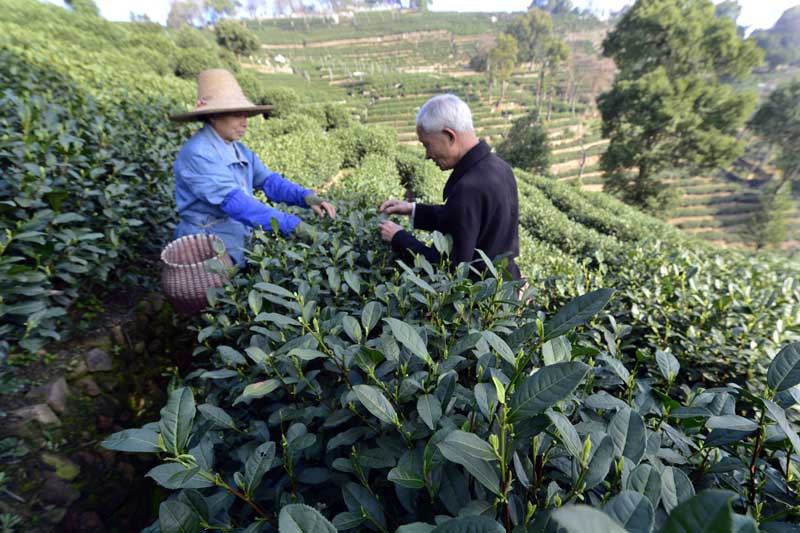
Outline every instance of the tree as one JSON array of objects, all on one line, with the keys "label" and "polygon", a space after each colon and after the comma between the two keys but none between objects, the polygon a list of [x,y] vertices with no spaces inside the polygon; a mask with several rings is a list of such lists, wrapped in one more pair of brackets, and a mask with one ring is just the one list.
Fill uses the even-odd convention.
[{"label": "tree", "polygon": [[66,2],[70,7],[76,14],[83,14],[93,16],[100,16],[99,10],[96,4],[93,0],[67,0]]},{"label": "tree", "polygon": [[561,15],[570,13],[573,9],[572,0],[533,0],[528,9],[539,9],[555,15]]},{"label": "tree", "polygon": [[742,9],[737,0],[725,0],[715,6],[715,15],[720,18],[727,17],[735,23],[740,17]]},{"label": "tree", "polygon": [[518,46],[516,41],[513,36],[506,34],[500,34],[497,38],[495,46],[489,52],[487,60],[487,70],[490,81],[493,84],[501,82],[501,95],[497,104],[501,104],[504,98],[507,82],[511,75],[516,64],[516,60],[518,55]]},{"label": "tree", "polygon": [[231,51],[239,57],[249,55],[256,51],[258,47],[258,40],[254,33],[247,29],[241,22],[233,20],[227,19],[218,22],[215,26],[214,30],[217,42],[221,46]]},{"label": "tree", "polygon": [[752,37],[766,53],[766,60],[772,69],[778,66],[800,63],[800,6],[796,6],[784,12],[780,18],[770,30],[760,30],[753,32]]},{"label": "tree", "polygon": [[779,149],[777,165],[783,173],[778,188],[787,182],[800,181],[800,122],[800,77],[772,92],[750,121],[750,127],[760,136]]},{"label": "tree", "polygon": [[514,37],[518,44],[518,57],[520,62],[537,62],[544,57],[549,42],[552,38],[553,28],[552,20],[549,14],[539,9],[531,9],[526,13],[513,18],[506,32]]},{"label": "tree", "polygon": [[787,239],[787,218],[792,205],[792,201],[786,187],[779,187],[768,187],[761,192],[755,212],[748,222],[743,235],[750,239],[758,250],[768,247],[777,248]]},{"label": "tree", "polygon": [[193,0],[173,0],[170,9],[167,19],[167,26],[173,28],[179,28],[185,25],[193,25],[202,19],[202,12],[199,4]]},{"label": "tree", "polygon": [[603,119],[602,132],[611,141],[601,160],[607,190],[621,193],[628,202],[655,208],[651,200],[663,192],[657,176],[665,170],[699,172],[727,164],[742,153],[743,144],[735,135],[755,106],[754,93],[738,91],[723,83],[722,79],[742,79],[761,61],[761,54],[753,42],[743,40],[737,35],[735,25],[729,18],[716,18],[713,3],[709,0],[638,0],[604,41],[604,55],[615,60],[619,71],[611,90],[598,98],[598,105]]},{"label": "tree", "polygon": [[251,19],[255,19],[258,17],[259,11],[266,9],[267,1],[265,0],[247,0],[246,5],[246,9]]},{"label": "tree", "polygon": [[520,62],[530,62],[530,68],[535,64],[539,67],[539,79],[536,91],[536,97],[537,107],[541,109],[548,75],[552,75],[557,68],[569,55],[569,47],[554,35],[552,19],[548,13],[540,9],[533,8],[526,13],[514,18],[505,32],[516,38],[518,45],[518,58]]},{"label": "tree", "polygon": [[235,14],[237,8],[242,4],[237,0],[203,0],[203,8],[207,18],[212,24],[216,24],[217,19],[232,16]]},{"label": "tree", "polygon": [[[727,17],[735,23],[737,22],[741,14],[742,8],[737,0],[724,0],[715,6],[715,15],[719,18]],[[746,31],[746,27],[737,25],[737,33],[742,37],[744,37]]]},{"label": "tree", "polygon": [[540,174],[545,174],[549,171],[551,155],[551,150],[547,136],[547,131],[540,118],[538,111],[534,110],[529,113],[515,120],[505,140],[497,148],[497,153],[512,166]]},{"label": "tree", "polygon": [[[537,105],[541,111],[543,100],[541,97],[545,91],[549,93],[547,118],[549,121],[552,108],[552,99],[555,92],[555,84],[551,83],[556,76],[562,63],[568,60],[570,55],[570,48],[563,41],[556,39],[552,39],[548,45],[544,60],[540,67],[539,88],[537,92]],[[551,81],[549,89],[545,84],[546,81]]]}]

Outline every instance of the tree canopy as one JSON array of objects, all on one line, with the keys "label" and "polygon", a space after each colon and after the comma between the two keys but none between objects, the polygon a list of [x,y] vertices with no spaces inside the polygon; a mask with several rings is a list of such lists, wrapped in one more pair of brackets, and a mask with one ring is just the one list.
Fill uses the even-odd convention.
[{"label": "tree canopy", "polygon": [[527,12],[514,18],[506,31],[516,39],[519,49],[519,61],[524,62],[539,62],[545,57],[549,43],[553,36],[553,23],[549,14],[539,9],[532,9]]},{"label": "tree canopy", "polygon": [[752,36],[761,48],[765,50],[766,61],[773,68],[780,65],[800,64],[800,5],[785,11],[773,27],[768,30],[756,30]]},{"label": "tree canopy", "polygon": [[727,17],[717,19],[713,3],[709,0],[638,0],[604,41],[604,54],[615,61],[619,71],[611,90],[599,97],[598,104],[603,120],[603,135],[611,141],[601,160],[608,190],[619,192],[627,201],[644,206],[661,190],[657,177],[662,171],[705,171],[726,164],[741,154],[743,147],[735,135],[755,106],[755,94],[735,90],[722,80],[744,78],[761,62],[761,54],[753,42],[743,40],[737,33],[735,24]]},{"label": "tree canopy", "polygon": [[540,118],[538,111],[535,110],[515,120],[505,140],[497,148],[497,153],[511,165],[538,174],[545,174],[549,170],[551,155],[551,149],[548,143],[547,131]]},{"label": "tree canopy", "polygon": [[226,19],[220,21],[216,24],[214,29],[216,38],[218,44],[239,56],[252,54],[258,47],[258,40],[254,33],[246,28],[241,22],[234,20]]},{"label": "tree canopy", "polygon": [[800,118],[800,77],[772,92],[750,121],[750,125],[754,131],[780,150],[777,162],[783,173],[783,181],[790,181],[798,178],[800,171]]},{"label": "tree canopy", "polygon": [[555,15],[565,14],[571,12],[573,8],[572,0],[533,0],[528,9],[539,9]]}]

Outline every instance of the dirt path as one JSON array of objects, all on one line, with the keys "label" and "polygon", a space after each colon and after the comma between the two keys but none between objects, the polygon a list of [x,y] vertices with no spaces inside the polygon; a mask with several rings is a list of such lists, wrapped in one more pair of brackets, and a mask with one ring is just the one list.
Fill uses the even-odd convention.
[{"label": "dirt path", "polygon": [[[703,204],[692,206],[683,206],[684,209],[689,210],[696,208],[699,209],[725,209],[734,207],[749,206],[754,208],[755,204],[747,202],[731,201],[727,202],[723,202],[711,204]],[[721,215],[725,217],[725,214]]]},{"label": "dirt path", "polygon": [[345,176],[349,174],[349,169],[341,169],[337,174],[331,177],[320,187],[319,192],[324,194],[336,185],[338,184],[341,179]]},{"label": "dirt path", "polygon": [[[584,173],[581,179],[585,179],[597,177],[602,176],[602,171],[594,171],[592,172]],[[558,178],[558,182],[559,181],[570,183],[575,182],[578,178],[578,174],[574,175],[568,176]]]},{"label": "dirt path", "polygon": [[585,144],[582,146],[573,146],[566,148],[554,150],[552,152],[553,155],[557,155],[565,153],[574,152],[578,153],[585,149],[587,150],[593,147],[601,145],[606,145],[609,141],[605,139],[600,140],[596,141]]},{"label": "dirt path", "polygon": [[[576,170],[580,168],[580,158],[552,165],[550,169],[551,173],[558,175],[566,171]],[[597,164],[600,159],[600,155],[595,155],[586,157],[585,166],[591,166]]]},{"label": "dirt path", "polygon": [[[733,221],[744,221],[750,218],[753,215],[750,213],[739,213],[741,214],[729,215],[694,215],[678,217],[670,219],[669,223],[673,225],[678,225],[687,222],[698,222],[718,220]],[[707,227],[701,229],[711,229]],[[727,231],[723,229],[722,231]]]},{"label": "dirt path", "polygon": [[394,43],[400,41],[412,41],[416,42],[424,40],[447,38],[452,36],[450,32],[446,30],[432,30],[430,31],[408,32],[397,34],[369,37],[310,42],[305,44],[262,44],[261,48],[267,50],[278,50],[312,48],[323,48],[343,46],[350,46],[364,44],[371,44]]}]

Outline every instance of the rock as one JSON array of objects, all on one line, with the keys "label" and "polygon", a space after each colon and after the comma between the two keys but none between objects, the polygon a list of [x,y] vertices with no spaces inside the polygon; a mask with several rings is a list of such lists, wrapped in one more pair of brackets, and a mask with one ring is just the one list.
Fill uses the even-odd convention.
[{"label": "rock", "polygon": [[141,312],[136,315],[135,322],[136,327],[138,331],[142,332],[142,334],[147,334],[149,326],[150,320],[149,316],[145,312]]},{"label": "rock", "polygon": [[125,486],[120,483],[111,481],[98,487],[97,495],[99,505],[104,509],[116,509],[129,498],[130,495]]},{"label": "rock", "polygon": [[23,422],[31,421],[32,420],[44,425],[60,425],[60,420],[50,407],[49,405],[41,403],[24,407],[11,412],[11,416],[18,418]]},{"label": "rock", "polygon": [[46,452],[43,452],[41,456],[42,461],[54,468],[55,468],[57,476],[61,479],[67,481],[71,481],[77,477],[80,472],[80,468],[76,464],[64,457],[54,454]]},{"label": "rock", "polygon": [[84,355],[89,372],[110,371],[113,365],[111,357],[104,351],[98,348],[93,348]]},{"label": "rock", "polygon": [[123,480],[129,485],[133,483],[137,476],[135,467],[129,463],[125,462],[119,462],[116,466],[117,470],[120,474]]},{"label": "rock", "polygon": [[67,510],[62,508],[54,508],[44,513],[44,519],[51,524],[61,524],[64,519],[65,515],[67,514]]},{"label": "rock", "polygon": [[44,402],[48,404],[56,411],[60,413],[64,413],[66,409],[66,401],[69,394],[69,388],[64,376],[56,380],[31,390],[26,396],[26,398],[36,401]]},{"label": "rock", "polygon": [[111,335],[97,335],[91,338],[90,338],[85,341],[85,346],[88,348],[97,348],[104,351],[108,352],[112,350],[114,344]]},{"label": "rock", "polygon": [[97,415],[96,426],[98,431],[103,432],[108,432],[112,429],[114,421],[113,417],[102,415]]},{"label": "rock", "polygon": [[74,379],[81,377],[87,374],[89,371],[88,367],[84,358],[80,357],[74,360],[72,365],[70,365],[74,367],[69,371],[69,376]]},{"label": "rock", "polygon": [[39,496],[44,503],[66,507],[70,505],[80,497],[80,493],[76,488],[62,480],[54,472],[44,472],[44,482],[39,492]]},{"label": "rock", "polygon": [[[148,300],[141,300],[137,306],[137,309],[146,317],[152,316],[153,312],[152,303]],[[145,317],[145,322],[147,320]]]},{"label": "rock", "polygon": [[105,531],[105,525],[98,513],[94,512],[86,512],[81,514],[79,522],[79,531],[88,533],[90,532]]},{"label": "rock", "polygon": [[112,338],[115,344],[123,347],[126,345],[126,341],[124,333],[121,325],[115,325],[112,329]]},{"label": "rock", "polygon": [[86,467],[91,468],[98,464],[101,459],[94,454],[88,451],[83,450],[78,452],[74,455],[75,460],[80,464]]},{"label": "rock", "polygon": [[118,404],[112,398],[101,396],[96,398],[92,401],[94,410],[95,413],[109,417],[114,419],[119,409]]},{"label": "rock", "polygon": [[151,297],[152,310],[156,313],[160,312],[164,306],[164,298],[161,294],[156,294]]},{"label": "rock", "polygon": [[97,396],[101,394],[101,390],[97,383],[90,377],[87,376],[82,378],[75,382],[75,385],[83,392],[88,395],[93,397]]}]

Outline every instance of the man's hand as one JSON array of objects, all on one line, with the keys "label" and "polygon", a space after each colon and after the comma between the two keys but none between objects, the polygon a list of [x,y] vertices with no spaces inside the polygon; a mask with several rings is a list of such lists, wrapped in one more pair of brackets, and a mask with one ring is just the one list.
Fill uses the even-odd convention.
[{"label": "man's hand", "polygon": [[404,215],[411,215],[413,206],[412,203],[399,200],[390,199],[383,202],[378,211],[387,215],[395,214]]},{"label": "man's hand", "polygon": [[317,205],[310,205],[311,208],[319,217],[324,218],[326,215],[332,219],[336,219],[336,211],[335,206],[327,202],[323,202]]},{"label": "man's hand", "polygon": [[378,225],[381,235],[382,240],[386,242],[391,242],[393,238],[397,232],[403,229],[401,226],[395,223],[390,220],[382,220]]}]

